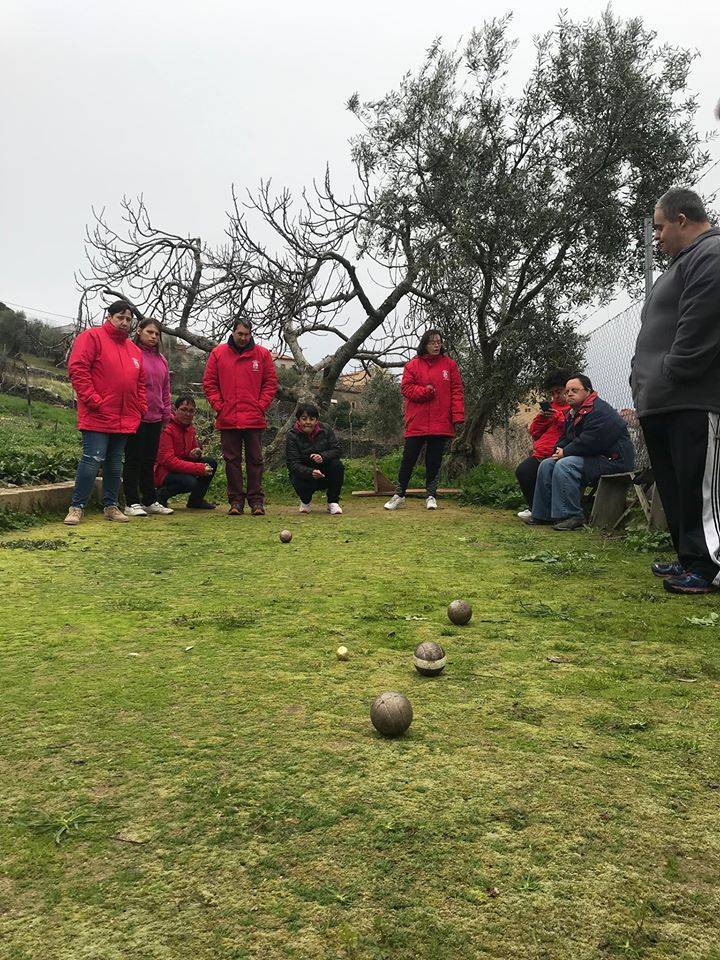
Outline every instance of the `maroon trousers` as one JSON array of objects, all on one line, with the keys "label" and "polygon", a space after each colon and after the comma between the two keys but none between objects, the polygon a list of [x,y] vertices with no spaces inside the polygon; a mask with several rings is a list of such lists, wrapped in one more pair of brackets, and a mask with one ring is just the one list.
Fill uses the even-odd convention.
[{"label": "maroon trousers", "polygon": [[[264,466],[261,441],[263,429],[232,429],[230,430],[221,430],[221,449],[225,463],[228,488],[228,500],[230,504],[237,503],[244,506],[246,499],[251,508],[264,503],[264,496],[261,484]],[[247,475],[247,490],[245,489],[242,464],[243,446],[245,453],[245,463]]]}]

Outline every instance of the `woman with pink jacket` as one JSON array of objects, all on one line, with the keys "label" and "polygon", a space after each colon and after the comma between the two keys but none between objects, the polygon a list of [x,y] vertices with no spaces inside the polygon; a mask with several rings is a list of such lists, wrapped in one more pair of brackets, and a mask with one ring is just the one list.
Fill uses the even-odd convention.
[{"label": "woman with pink jacket", "polygon": [[171,414],[170,381],[167,360],[160,351],[161,331],[159,323],[151,318],[144,318],[140,322],[134,339],[141,351],[147,398],[147,408],[135,434],[130,436],[126,446],[123,473],[123,482],[126,506],[124,512],[127,517],[144,517],[150,514],[172,514],[173,510],[158,501],[153,475],[162,428],[169,422]]}]

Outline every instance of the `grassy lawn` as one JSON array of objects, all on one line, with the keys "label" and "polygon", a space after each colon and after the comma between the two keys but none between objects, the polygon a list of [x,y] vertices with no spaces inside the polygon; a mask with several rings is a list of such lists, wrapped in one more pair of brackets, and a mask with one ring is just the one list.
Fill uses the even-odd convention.
[{"label": "grassy lawn", "polygon": [[[397,515],[383,513],[380,500],[347,500],[345,517],[297,516],[292,505],[273,503],[265,519],[185,514],[112,526],[95,514],[73,532],[56,522],[0,537],[0,574],[3,586],[0,781],[0,955],[8,960],[204,960],[354,958],[358,960],[658,958],[718,960],[720,627],[716,598],[669,598],[648,573],[648,558],[591,533],[563,534],[523,527],[510,513],[451,505],[429,516],[418,501]],[[382,740],[368,722],[371,699],[387,688],[406,692],[416,716],[406,737]],[[426,638],[442,642],[449,662],[440,678],[422,678],[412,669],[412,648]],[[472,601],[475,616],[465,629],[450,625],[444,607],[457,595]],[[333,653],[340,643],[350,648],[351,661],[340,664]],[[277,542],[285,525],[295,533],[291,545]]]}]

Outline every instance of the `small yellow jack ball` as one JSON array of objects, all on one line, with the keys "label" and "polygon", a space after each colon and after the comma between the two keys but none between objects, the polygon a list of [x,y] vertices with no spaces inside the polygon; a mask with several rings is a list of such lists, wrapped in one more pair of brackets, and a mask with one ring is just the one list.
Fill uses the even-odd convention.
[{"label": "small yellow jack ball", "polygon": [[339,646],[336,652],[337,659],[341,661],[345,661],[349,660],[350,656],[348,649],[344,646]]}]

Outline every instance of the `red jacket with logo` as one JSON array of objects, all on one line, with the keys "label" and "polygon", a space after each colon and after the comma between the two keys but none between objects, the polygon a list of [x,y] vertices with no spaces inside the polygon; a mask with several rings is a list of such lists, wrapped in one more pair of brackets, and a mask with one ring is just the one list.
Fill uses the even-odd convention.
[{"label": "red jacket with logo", "polygon": [[217,429],[263,429],[267,427],[265,413],[277,391],[277,376],[270,351],[256,344],[241,353],[226,342],[214,348],[209,356],[202,382],[205,395],[217,415],[215,425]]},{"label": "red jacket with logo", "polygon": [[553,416],[547,416],[542,413],[538,414],[529,425],[528,430],[533,440],[532,456],[539,460],[552,456],[565,429],[565,418],[570,409],[569,404],[551,401],[551,410],[547,412]]},{"label": "red jacket with logo", "polygon": [[464,421],[463,387],[457,364],[449,357],[442,355],[435,357],[426,354],[414,358],[407,363],[404,369],[401,386],[404,403],[405,437],[429,435],[454,436],[454,424]]},{"label": "red jacket with logo", "polygon": [[196,432],[192,425],[185,426],[179,423],[173,414],[171,420],[164,428],[161,434],[154,470],[154,482],[156,487],[161,486],[169,473],[185,473],[200,477],[205,475],[205,464],[189,457],[191,451],[199,447]]},{"label": "red jacket with logo", "polygon": [[77,397],[78,429],[98,432],[135,434],[147,406],[141,350],[108,319],[100,327],[90,328],[79,335],[74,342],[68,362],[68,373]]}]

